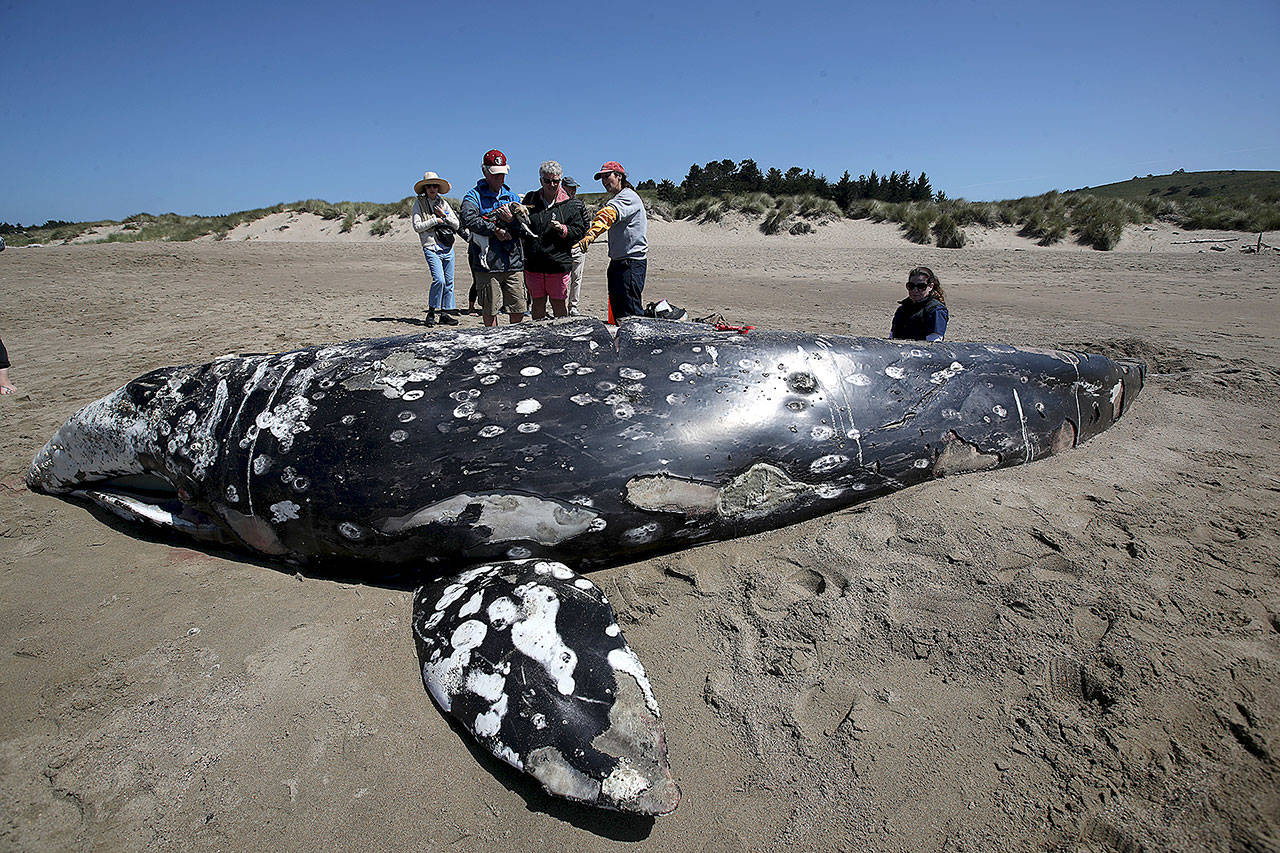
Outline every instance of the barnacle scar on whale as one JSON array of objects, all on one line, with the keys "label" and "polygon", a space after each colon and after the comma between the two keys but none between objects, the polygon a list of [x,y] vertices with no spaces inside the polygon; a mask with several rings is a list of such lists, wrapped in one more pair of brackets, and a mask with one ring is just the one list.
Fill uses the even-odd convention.
[{"label": "barnacle scar on whale", "polygon": [[555,322],[357,341],[278,354],[224,357],[204,365],[157,369],[84,408],[62,425],[32,463],[27,482],[35,490],[92,501],[124,517],[293,562],[358,561],[368,578],[413,572],[425,583],[415,596],[413,626],[425,685],[436,703],[492,753],[559,796],[626,811],[660,815],[676,808],[680,794],[669,768],[661,710],[641,662],[622,636],[609,602],[581,571],[791,524],[939,477],[1022,464],[1072,448],[1110,426],[1133,404],[1143,384],[1143,366],[1087,354],[983,344],[921,343],[782,332],[725,335],[701,325],[628,318],[613,335],[600,321],[567,318]]}]

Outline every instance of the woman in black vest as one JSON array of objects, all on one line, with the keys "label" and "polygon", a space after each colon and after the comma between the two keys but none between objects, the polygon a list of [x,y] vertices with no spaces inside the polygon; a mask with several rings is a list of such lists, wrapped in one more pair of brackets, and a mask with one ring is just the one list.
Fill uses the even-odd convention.
[{"label": "woman in black vest", "polygon": [[920,266],[910,270],[907,283],[908,297],[901,301],[893,318],[890,338],[897,339],[937,341],[944,339],[949,313],[945,303],[945,295],[938,278],[929,267]]}]

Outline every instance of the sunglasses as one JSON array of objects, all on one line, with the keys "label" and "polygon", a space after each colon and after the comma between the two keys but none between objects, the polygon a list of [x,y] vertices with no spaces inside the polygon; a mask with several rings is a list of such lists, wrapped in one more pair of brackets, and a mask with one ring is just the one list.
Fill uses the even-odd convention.
[{"label": "sunglasses", "polygon": [[558,178],[552,179],[545,178],[541,178],[541,182],[544,184],[553,185],[562,183],[562,179]]}]

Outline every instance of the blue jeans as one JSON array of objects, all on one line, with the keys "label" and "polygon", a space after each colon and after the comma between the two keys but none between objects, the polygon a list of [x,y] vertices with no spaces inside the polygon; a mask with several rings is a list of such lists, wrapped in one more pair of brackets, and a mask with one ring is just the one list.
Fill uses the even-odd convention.
[{"label": "blue jeans", "polygon": [[438,310],[451,310],[455,309],[454,284],[454,257],[452,248],[437,250],[423,246],[423,251],[430,269],[432,281],[429,292],[428,308]]},{"label": "blue jeans", "polygon": [[644,309],[641,300],[647,269],[647,259],[615,259],[610,261],[606,271],[609,299],[615,320],[627,316],[643,315]]}]

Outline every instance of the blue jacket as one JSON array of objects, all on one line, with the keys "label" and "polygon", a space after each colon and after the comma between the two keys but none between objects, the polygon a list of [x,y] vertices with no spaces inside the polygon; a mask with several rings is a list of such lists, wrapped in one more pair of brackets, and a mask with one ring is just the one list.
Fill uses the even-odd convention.
[{"label": "blue jacket", "polygon": [[[472,269],[486,269],[493,272],[520,271],[524,269],[523,252],[520,239],[513,237],[505,241],[499,240],[493,236],[496,228],[505,226],[492,211],[503,204],[520,202],[520,198],[504,185],[497,194],[489,188],[487,180],[482,179],[464,195],[460,212],[461,222],[472,234],[467,256]],[[503,228],[511,234],[511,229]]]},{"label": "blue jacket", "polygon": [[943,303],[931,296],[922,303],[914,303],[908,298],[901,301],[893,319],[890,338],[901,339],[937,341],[943,339],[949,318],[949,311]]}]

